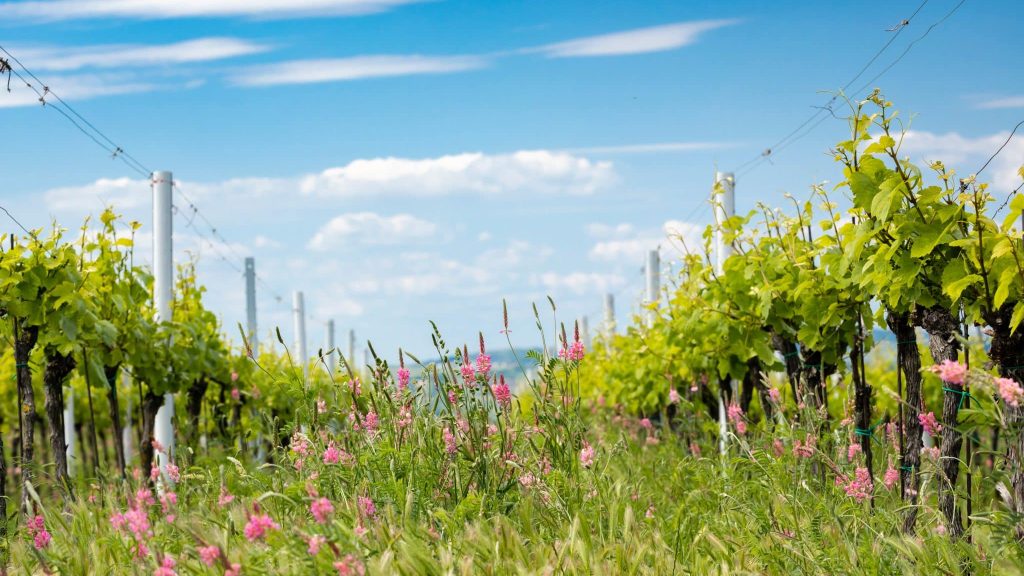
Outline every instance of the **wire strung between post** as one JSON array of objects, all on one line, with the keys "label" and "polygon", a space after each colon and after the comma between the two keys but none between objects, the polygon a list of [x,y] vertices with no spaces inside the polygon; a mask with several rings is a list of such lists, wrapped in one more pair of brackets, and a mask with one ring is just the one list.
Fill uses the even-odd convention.
[{"label": "wire strung between post", "polygon": [[[815,106],[816,110],[795,128],[761,153],[737,166],[734,170],[738,176],[750,172],[766,162],[793,143],[805,137],[820,125],[829,116],[822,114],[827,111],[833,115],[832,106],[837,100],[838,95],[834,95],[822,106]],[[887,29],[892,35],[889,39],[861,68],[841,89],[839,93],[844,93],[882,56],[923,9],[929,0],[924,0],[911,15],[892,28]],[[852,93],[861,94],[901,61],[915,45],[929,35],[931,31],[952,16],[967,0],[961,0],[957,5],[937,21],[930,25],[922,35],[910,42],[900,55],[861,87]]]}]

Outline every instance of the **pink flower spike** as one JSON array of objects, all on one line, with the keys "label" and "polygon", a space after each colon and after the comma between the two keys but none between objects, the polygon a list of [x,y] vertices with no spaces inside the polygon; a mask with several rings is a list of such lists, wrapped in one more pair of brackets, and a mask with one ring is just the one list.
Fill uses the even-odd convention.
[{"label": "pink flower spike", "polygon": [[334,513],[334,508],[331,502],[326,498],[320,498],[310,503],[310,511],[317,523],[324,524],[328,522],[330,515]]},{"label": "pink flower spike", "polygon": [[678,404],[682,399],[680,395],[676,389],[672,388],[669,392],[669,404]]},{"label": "pink flower spike", "polygon": [[320,535],[315,535],[310,537],[308,541],[308,547],[307,551],[310,556],[315,556],[318,554],[321,547],[326,541],[326,538]]},{"label": "pink flower spike", "polygon": [[588,443],[584,443],[582,450],[581,448],[580,459],[581,465],[585,468],[589,468],[593,464],[595,452],[594,448]]},{"label": "pink flower spike", "polygon": [[250,518],[244,529],[244,535],[250,542],[263,539],[269,530],[277,530],[281,527],[266,514],[258,514],[250,517]]},{"label": "pink flower spike", "polygon": [[918,413],[918,420],[925,431],[929,434],[933,436],[942,430],[942,425],[938,423],[937,419],[933,412]]},{"label": "pink flower spike", "polygon": [[1011,407],[1019,407],[1024,396],[1024,389],[1013,379],[997,377],[995,381],[998,387],[998,392],[1001,398]]},{"label": "pink flower spike", "polygon": [[967,371],[965,366],[957,362],[949,360],[945,360],[940,364],[934,365],[928,369],[937,375],[945,382],[960,385],[964,383]]},{"label": "pink flower spike", "polygon": [[369,518],[373,518],[376,513],[376,508],[374,503],[372,499],[361,495],[358,499],[358,503],[362,513],[365,517]]},{"label": "pink flower spike", "polygon": [[210,545],[212,546],[199,547],[198,551],[201,561],[207,566],[213,566],[216,561],[220,556],[220,551],[219,547]]},{"label": "pink flower spike", "polygon": [[232,563],[230,568],[226,570],[224,576],[241,576],[241,565],[238,563]]}]

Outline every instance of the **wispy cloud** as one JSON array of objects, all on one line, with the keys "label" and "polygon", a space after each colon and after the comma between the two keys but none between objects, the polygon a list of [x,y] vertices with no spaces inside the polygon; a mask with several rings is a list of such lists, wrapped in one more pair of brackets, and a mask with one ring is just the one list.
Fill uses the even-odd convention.
[{"label": "wispy cloud", "polygon": [[196,17],[228,17],[297,18],[313,16],[355,16],[387,11],[400,6],[418,2],[423,0],[32,0],[34,1],[0,3],[0,12],[8,18],[14,18],[46,21],[109,18],[125,18],[145,20]]},{"label": "wispy cloud", "polygon": [[29,68],[35,71],[49,71],[66,72],[89,68],[119,68],[181,64],[213,61],[266,52],[271,47],[240,39],[219,37],[208,37],[161,45],[106,45],[71,47],[43,47],[18,50],[19,59]]},{"label": "wispy cloud", "polygon": [[[952,168],[957,168],[957,172],[965,176],[980,168],[982,164],[1005,143],[1010,135],[1008,131],[977,137],[967,137],[955,132],[940,134],[923,131],[910,131],[904,137],[901,147],[901,152],[910,154],[915,161],[927,162],[940,160]],[[1024,136],[1015,135],[981,176],[979,180],[992,182],[995,192],[1006,193],[1020,185],[1021,179],[1017,172],[1024,162]]]},{"label": "wispy cloud", "polygon": [[375,55],[345,58],[301,60],[276,63],[252,67],[238,71],[231,77],[231,81],[241,86],[265,86],[349,81],[373,78],[452,73],[484,68],[488,61],[482,57],[469,56]]},{"label": "wispy cloud", "polygon": [[[158,89],[158,86],[148,82],[117,75],[77,75],[51,78],[46,79],[48,83],[61,98],[66,101],[91,99],[96,97],[147,92]],[[11,82],[11,93],[0,94],[0,108],[32,106],[40,106],[39,94],[20,82]]]},{"label": "wispy cloud", "polygon": [[733,19],[682,22],[637,29],[570,40],[527,50],[529,52],[539,52],[553,58],[627,55],[667,51],[694,44],[703,33],[740,22]]},{"label": "wispy cloud", "polygon": [[591,224],[588,228],[588,233],[597,240],[591,249],[589,255],[592,260],[610,262],[630,265],[640,263],[648,251],[654,249],[669,249],[669,255],[678,256],[690,251],[700,250],[703,226],[676,220],[669,220],[664,223],[660,230],[637,230],[631,225],[625,223],[613,226],[604,224]]},{"label": "wispy cloud", "polygon": [[401,214],[386,216],[371,212],[344,213],[333,218],[318,230],[308,243],[310,249],[318,251],[334,250],[345,243],[357,242],[364,244],[397,244],[412,240],[419,240],[431,237],[437,232],[436,224],[409,214]]},{"label": "wispy cloud", "polygon": [[591,160],[582,156],[547,150],[531,150],[505,154],[466,153],[423,159],[396,158],[392,157],[356,160],[342,167],[328,169],[302,179],[299,189],[305,193],[328,197],[344,197],[387,194],[392,195],[435,196],[458,193],[497,194],[528,193],[561,193],[585,195],[607,188],[617,179],[611,162]]},{"label": "wispy cloud", "polygon": [[1009,96],[1007,97],[998,98],[982,101],[975,105],[976,108],[983,109],[1003,109],[1024,108],[1024,96]]},{"label": "wispy cloud", "polygon": [[651,143],[585,147],[564,149],[564,152],[575,154],[606,154],[610,155],[625,154],[651,154],[675,152],[693,152],[719,150],[735,146],[736,144],[720,142],[666,142],[662,143]]}]

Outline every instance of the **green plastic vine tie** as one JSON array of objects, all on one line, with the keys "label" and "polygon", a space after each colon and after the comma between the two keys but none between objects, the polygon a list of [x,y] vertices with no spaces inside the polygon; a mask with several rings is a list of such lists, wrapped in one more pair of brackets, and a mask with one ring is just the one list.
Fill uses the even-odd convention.
[{"label": "green plastic vine tie", "polygon": [[958,410],[962,408],[963,405],[966,398],[971,398],[975,400],[975,401],[979,401],[977,397],[972,396],[969,391],[965,390],[958,390],[946,387],[943,387],[942,390],[948,392],[960,395],[960,400],[958,404]]},{"label": "green plastic vine tie", "polygon": [[854,430],[854,434],[860,436],[865,436],[870,438],[881,444],[883,443],[874,435],[874,430],[884,422],[884,416],[878,421],[874,425],[867,429],[855,428]]}]

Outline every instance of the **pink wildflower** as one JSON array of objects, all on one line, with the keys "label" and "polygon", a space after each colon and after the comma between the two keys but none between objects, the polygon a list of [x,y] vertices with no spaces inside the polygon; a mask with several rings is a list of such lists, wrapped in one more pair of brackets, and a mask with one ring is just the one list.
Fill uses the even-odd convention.
[{"label": "pink wildflower", "polygon": [[234,500],[234,496],[228,491],[227,487],[222,485],[220,493],[218,500],[218,506],[223,507],[230,503]]},{"label": "pink wildflower", "polygon": [[921,449],[921,455],[925,458],[935,461],[939,460],[941,453],[939,447],[934,446],[929,448],[927,447]]},{"label": "pink wildflower", "polygon": [[172,557],[168,555],[164,555],[161,564],[153,573],[154,576],[177,576],[174,570],[176,563]]},{"label": "pink wildflower", "polygon": [[413,415],[411,405],[403,405],[400,409],[396,423],[397,427],[401,430],[409,426],[413,421]]},{"label": "pink wildflower", "polygon": [[457,446],[456,439],[454,435],[451,431],[449,427],[445,427],[442,434],[447,454],[454,455],[457,451]]},{"label": "pink wildflower", "polygon": [[1013,379],[998,377],[994,379],[998,387],[998,392],[1007,405],[1015,408],[1020,406],[1021,400],[1024,399],[1024,389]]},{"label": "pink wildflower", "polygon": [[177,496],[175,492],[167,492],[160,496],[160,500],[163,513],[167,514],[171,507],[177,504]]},{"label": "pink wildflower", "polygon": [[525,488],[529,488],[535,485],[537,481],[536,477],[530,472],[526,472],[519,477],[519,483]]},{"label": "pink wildflower", "polygon": [[499,406],[507,409],[511,404],[511,394],[509,386],[505,382],[504,375],[499,376],[499,383],[493,387],[493,394]]},{"label": "pink wildflower", "polygon": [[375,517],[376,512],[376,508],[374,503],[372,499],[361,495],[358,499],[358,503],[362,513],[365,517],[370,518]]},{"label": "pink wildflower", "polygon": [[768,393],[770,401],[777,404],[781,402],[781,391],[777,388],[773,387],[768,389]]},{"label": "pink wildflower", "polygon": [[325,414],[327,411],[327,406],[326,401],[322,399],[317,399],[317,410],[318,414]]},{"label": "pink wildflower", "polygon": [[491,359],[489,355],[481,353],[476,359],[476,373],[486,379],[487,378],[492,366]]},{"label": "pink wildflower", "polygon": [[781,439],[776,438],[773,442],[772,448],[774,456],[778,458],[783,456],[785,451],[784,445]]},{"label": "pink wildflower", "polygon": [[311,556],[316,556],[318,553],[322,545],[326,542],[326,538],[320,535],[314,535],[308,539],[308,554]]},{"label": "pink wildflower", "polygon": [[900,476],[898,470],[896,469],[890,464],[887,469],[884,476],[884,484],[887,490],[891,490],[894,486],[899,480]]},{"label": "pink wildflower", "polygon": [[928,369],[939,375],[940,379],[945,382],[959,385],[963,385],[967,372],[967,370],[965,366],[957,362],[949,360],[945,360],[940,364],[934,365]]},{"label": "pink wildflower", "polygon": [[737,404],[734,403],[729,405],[728,410],[728,420],[733,422],[739,435],[744,435],[747,428],[743,411]]},{"label": "pink wildflower", "polygon": [[593,463],[594,459],[595,451],[593,447],[585,442],[583,448],[581,449],[580,458],[581,465],[585,468],[589,468]]},{"label": "pink wildflower", "polygon": [[166,470],[167,474],[171,481],[176,482],[180,481],[180,472],[178,466],[170,462],[166,463]]},{"label": "pink wildflower", "polygon": [[336,464],[340,461],[341,451],[337,448],[333,442],[331,442],[326,449],[323,454],[323,462],[327,464]]},{"label": "pink wildflower", "polygon": [[359,378],[354,378],[347,383],[353,397],[359,397],[361,394],[361,384]]},{"label": "pink wildflower", "polygon": [[858,455],[862,453],[862,448],[861,444],[857,443],[851,443],[848,448],[847,457],[848,462],[852,462],[856,457]]},{"label": "pink wildflower", "polygon": [[795,456],[803,458],[809,458],[813,456],[816,451],[816,437],[808,435],[804,443],[799,440],[794,440],[793,451]]},{"label": "pink wildflower", "polygon": [[404,392],[408,387],[410,381],[411,375],[411,371],[403,367],[400,367],[397,371],[397,378],[398,388],[399,392]]},{"label": "pink wildflower", "polygon": [[44,518],[40,515],[38,515],[29,520],[26,526],[29,535],[33,537],[33,545],[38,551],[48,547],[52,540],[50,533],[45,528]]},{"label": "pink wildflower", "polygon": [[244,529],[244,535],[250,541],[255,541],[264,537],[269,530],[277,530],[281,527],[266,514],[258,514],[250,517]]},{"label": "pink wildflower", "polygon": [[239,375],[236,371],[232,371],[231,376],[231,381],[234,382],[238,381],[239,377]]},{"label": "pink wildflower", "polygon": [[233,387],[231,391],[231,398],[236,402],[240,400],[240,391],[237,387]]},{"label": "pink wildflower", "polygon": [[224,576],[241,576],[241,565],[238,563],[232,563],[229,569],[226,570]]},{"label": "pink wildflower", "polygon": [[855,472],[855,477],[848,482],[845,486],[846,493],[858,502],[861,502],[870,497],[873,488],[873,484],[869,471],[864,467],[858,467]]},{"label": "pink wildflower", "polygon": [[648,519],[653,519],[655,516],[655,507],[652,503],[648,508],[645,513],[645,517]]},{"label": "pink wildflower", "polygon": [[378,430],[379,424],[379,417],[375,411],[370,411],[363,417],[363,427],[368,436],[374,436]]},{"label": "pink wildflower", "polygon": [[362,562],[355,558],[353,555],[349,554],[339,561],[334,563],[333,567],[337,570],[338,576],[365,576],[365,568]]},{"label": "pink wildflower", "polygon": [[212,567],[216,561],[220,556],[220,551],[219,547],[211,545],[212,546],[207,546],[198,548],[198,552],[201,560],[206,566]]},{"label": "pink wildflower", "polygon": [[653,425],[650,420],[650,419],[645,417],[640,420],[640,426],[645,429],[649,431],[653,429]]},{"label": "pink wildflower", "polygon": [[669,392],[669,404],[678,404],[681,400],[681,396],[675,388],[671,388]]},{"label": "pink wildflower", "polygon": [[310,505],[310,511],[317,523],[324,524],[328,522],[330,515],[334,513],[334,508],[331,502],[326,498],[320,498],[313,501]]},{"label": "pink wildflower", "polygon": [[934,436],[935,435],[942,430],[942,425],[938,423],[936,417],[933,412],[918,413],[918,419],[924,430],[929,434]]},{"label": "pink wildflower", "polygon": [[308,440],[305,436],[298,432],[295,432],[290,441],[290,450],[302,457],[308,456],[311,448]]},{"label": "pink wildflower", "polygon": [[469,361],[468,356],[460,367],[460,371],[466,386],[473,387],[476,374],[473,365]]},{"label": "pink wildflower", "polygon": [[936,526],[935,532],[940,536],[944,536],[947,534],[947,530],[945,525],[944,524],[940,524]]}]

